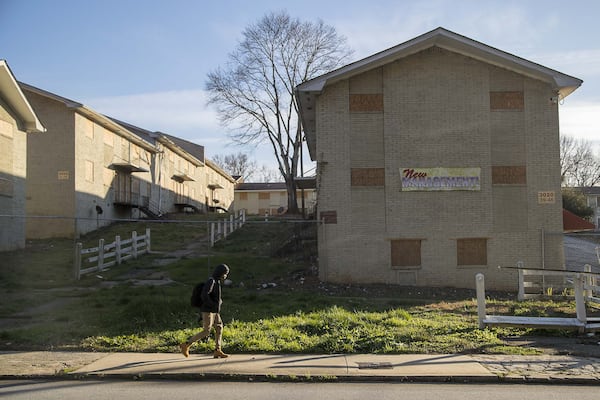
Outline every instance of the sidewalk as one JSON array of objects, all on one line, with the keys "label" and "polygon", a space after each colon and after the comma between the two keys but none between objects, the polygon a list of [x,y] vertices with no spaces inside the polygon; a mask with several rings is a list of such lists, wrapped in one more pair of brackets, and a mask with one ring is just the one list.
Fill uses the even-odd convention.
[{"label": "sidewalk", "polygon": [[344,355],[284,355],[234,354],[226,359],[215,359],[210,355],[192,353],[188,359],[177,353],[102,353],[63,352],[0,352],[0,379],[20,378],[103,379],[109,378],[124,379],[204,379],[302,381],[336,382],[345,381],[391,381],[404,382],[551,383],[600,385],[600,359],[583,357],[562,356],[452,355],[417,355],[413,354],[395,355],[352,354]]}]

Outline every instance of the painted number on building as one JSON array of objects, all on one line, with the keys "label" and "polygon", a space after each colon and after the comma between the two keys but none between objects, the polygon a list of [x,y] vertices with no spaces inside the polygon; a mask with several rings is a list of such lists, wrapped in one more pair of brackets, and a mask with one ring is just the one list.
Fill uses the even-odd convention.
[{"label": "painted number on building", "polygon": [[402,191],[454,191],[458,190],[467,191],[480,191],[480,168],[445,168],[439,167],[437,168],[400,168],[401,182]]},{"label": "painted number on building", "polygon": [[541,192],[538,192],[538,204],[555,204],[555,192],[553,191],[545,191]]},{"label": "painted number on building", "polygon": [[58,171],[58,180],[69,180],[69,175],[70,177],[69,171]]}]

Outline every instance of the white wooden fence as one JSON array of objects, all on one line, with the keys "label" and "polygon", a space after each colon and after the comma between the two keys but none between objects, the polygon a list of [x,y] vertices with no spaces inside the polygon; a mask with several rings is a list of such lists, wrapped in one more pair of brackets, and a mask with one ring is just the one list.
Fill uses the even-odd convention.
[{"label": "white wooden fence", "polygon": [[[518,299],[521,300],[543,297],[553,297],[560,296],[565,297],[574,295],[566,292],[566,289],[570,289],[573,284],[573,277],[579,273],[572,271],[547,271],[536,269],[529,269],[523,268],[521,263],[518,278]],[[590,265],[586,264],[581,272],[583,281],[583,295],[586,301],[600,304],[600,288],[598,285],[598,278],[600,274],[592,273],[592,269]],[[553,283],[546,280],[547,277],[559,277],[559,279]],[[528,277],[540,277],[530,281]]]},{"label": "white wooden fence", "polygon": [[232,233],[236,230],[243,226],[246,221],[246,214],[244,209],[239,211],[238,215],[236,218],[235,213],[230,215],[229,219],[225,219],[210,223],[210,246],[213,247],[216,242],[222,239],[226,239],[228,235]]},{"label": "white wooden fence", "polygon": [[582,332],[600,330],[600,318],[587,316],[586,304],[591,302],[598,303],[600,292],[597,282],[600,273],[567,271],[519,269],[519,299],[521,300],[527,297],[521,292],[526,286],[522,284],[524,277],[528,275],[559,276],[567,283],[572,286],[576,305],[576,318],[558,317],[536,317],[488,315],[486,311],[485,282],[484,275],[480,273],[476,275],[477,304],[479,325],[482,329],[486,326],[498,325],[511,326],[522,326],[542,328],[574,328]]},{"label": "white wooden fence", "polygon": [[[99,272],[111,266],[121,264],[122,262],[131,258],[137,258],[138,256],[151,251],[151,240],[150,229],[146,229],[145,235],[138,236],[137,232],[133,230],[131,239],[121,240],[120,236],[116,236],[115,241],[108,244],[104,244],[104,239],[100,239],[97,247],[82,249],[82,243],[77,243],[75,247],[74,276],[78,281],[82,275],[93,272]],[[82,269],[82,264],[93,265]]]}]

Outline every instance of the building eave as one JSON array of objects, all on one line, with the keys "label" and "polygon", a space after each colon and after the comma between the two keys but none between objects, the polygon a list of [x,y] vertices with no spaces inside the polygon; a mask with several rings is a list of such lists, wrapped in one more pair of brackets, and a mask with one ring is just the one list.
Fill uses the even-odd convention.
[{"label": "building eave", "polygon": [[0,94],[17,115],[21,121],[26,132],[31,133],[41,133],[46,131],[45,127],[41,123],[32,107],[23,93],[10,68],[5,60],[0,60]]},{"label": "building eave", "polygon": [[455,33],[440,27],[408,41],[305,82],[296,87],[296,97],[299,103],[300,115],[307,140],[309,152],[312,160],[316,160],[315,148],[316,137],[316,100],[326,86],[347,79],[365,72],[402,59],[435,46],[535,79],[547,82],[555,91],[558,97],[563,99],[577,89],[583,82],[582,80],[562,73]]}]

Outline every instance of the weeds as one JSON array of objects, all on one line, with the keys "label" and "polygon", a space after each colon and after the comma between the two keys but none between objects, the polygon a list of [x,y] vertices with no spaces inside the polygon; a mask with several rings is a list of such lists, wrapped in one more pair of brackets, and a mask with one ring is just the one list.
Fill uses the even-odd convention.
[{"label": "weeds", "polygon": [[[95,351],[175,352],[178,344],[199,330],[198,315],[188,304],[193,285],[208,276],[217,264],[224,262],[230,265],[233,284],[223,290],[224,343],[228,351],[244,353],[452,353],[465,352],[508,353],[534,351],[505,346],[500,337],[530,333],[530,330],[506,328],[478,329],[476,303],[472,298],[414,295],[380,294],[339,290],[335,292],[322,290],[314,274],[312,263],[316,250],[310,236],[314,226],[295,223],[249,223],[213,248],[206,246],[206,223],[192,217],[179,223],[152,224],[153,250],[169,252],[194,244],[199,249],[195,255],[176,258],[159,268],[151,265],[168,254],[151,254],[101,273],[101,277],[89,276],[75,283],[70,276],[73,241],[35,241],[26,251],[2,253],[5,266],[0,271],[0,288],[3,299],[0,309],[0,316],[7,317],[35,306],[57,305],[35,316],[35,320],[0,329],[0,349],[83,349]],[[573,302],[488,300],[489,311],[498,314],[562,316],[574,312]],[[130,277],[148,270],[167,275],[173,283],[165,286],[136,286],[129,282]],[[119,224],[93,233],[82,239],[91,243],[102,238],[146,228],[143,224]],[[205,352],[214,348],[214,341],[210,340],[197,344],[192,351]],[[312,285],[304,284],[305,279],[317,281]],[[100,285],[113,281],[114,285]]]}]

